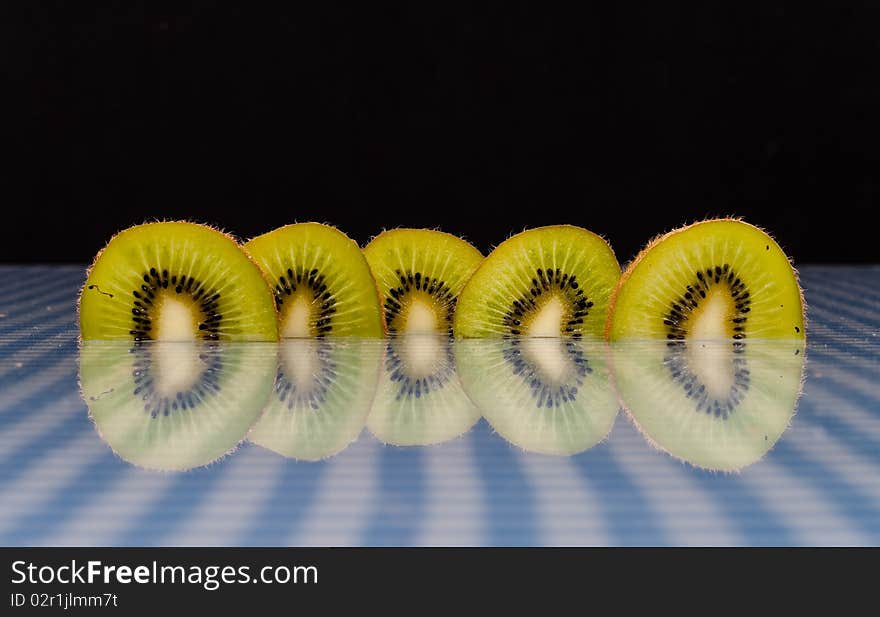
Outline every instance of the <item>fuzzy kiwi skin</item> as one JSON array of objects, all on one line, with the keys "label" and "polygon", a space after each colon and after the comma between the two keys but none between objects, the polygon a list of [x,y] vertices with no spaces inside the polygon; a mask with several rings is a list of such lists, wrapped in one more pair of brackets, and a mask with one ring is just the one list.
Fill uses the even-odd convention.
[{"label": "fuzzy kiwi skin", "polygon": [[[82,333],[89,328],[83,328],[82,306],[85,294],[97,285],[92,281],[92,275],[98,262],[110,245],[122,235],[142,227],[160,225],[190,226],[207,229],[225,238],[238,249],[268,286],[269,282],[257,263],[243,248],[238,239],[226,231],[214,226],[203,223],[182,219],[157,219],[128,227],[117,232],[110,239],[97,253],[91,263],[86,270],[86,278],[77,300],[77,313],[80,326],[80,341],[97,338]],[[261,341],[278,341],[277,320],[277,310],[272,299],[271,309],[275,316],[275,327],[260,337]],[[271,300],[271,291],[268,296]]]},{"label": "fuzzy kiwi skin", "polygon": [[[647,244],[627,266],[611,296],[605,325],[604,334],[605,340],[613,342],[612,335],[615,312],[620,293],[633,273],[647,255],[659,244],[667,239],[683,232],[703,225],[722,222],[738,223],[750,227],[763,234],[784,254],[781,248],[769,232],[760,227],[747,222],[738,217],[720,217],[707,219],[686,225],[658,235],[651,239]],[[806,314],[806,306],[802,288],[798,277],[798,273],[791,260],[787,257],[794,279],[800,301],[801,313],[801,320],[804,326],[801,332],[801,339],[805,336],[807,323]]]},{"label": "fuzzy kiwi skin", "polygon": [[279,231],[297,227],[305,229],[310,228],[321,229],[334,232],[338,235],[340,240],[344,239],[349,243],[356,253],[360,255],[363,260],[363,264],[371,279],[377,300],[380,326],[378,336],[383,337],[387,334],[387,325],[384,312],[381,308],[381,291],[364,253],[360,246],[339,228],[333,225],[313,221],[288,224],[250,239],[241,245],[242,250],[257,264],[260,269],[264,279],[267,283],[276,306],[276,311],[281,314],[275,296],[275,286],[278,281],[272,280],[270,272],[264,267],[259,259],[252,254],[252,246],[254,242]]}]

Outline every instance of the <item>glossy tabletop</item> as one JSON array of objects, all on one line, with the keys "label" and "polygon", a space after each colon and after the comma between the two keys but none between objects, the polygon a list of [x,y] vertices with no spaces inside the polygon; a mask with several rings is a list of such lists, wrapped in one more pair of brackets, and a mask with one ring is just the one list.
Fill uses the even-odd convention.
[{"label": "glossy tabletop", "polygon": [[[800,272],[808,306],[808,343],[805,353],[752,357],[750,388],[765,392],[764,405],[779,418],[757,443],[740,444],[723,432],[732,422],[711,429],[712,451],[703,453],[692,437],[684,444],[668,432],[698,415],[648,417],[618,411],[614,378],[625,388],[627,366],[595,349],[562,351],[575,361],[574,386],[531,395],[550,424],[534,425],[514,415],[516,388],[492,381],[498,364],[517,361],[519,350],[482,346],[424,352],[446,372],[407,386],[412,405],[401,413],[399,383],[388,378],[393,356],[383,343],[340,349],[267,347],[198,356],[210,371],[243,371],[227,392],[231,404],[203,424],[188,426],[184,435],[151,433],[152,420],[188,416],[141,400],[128,412],[118,395],[125,380],[142,375],[137,352],[79,348],[75,301],[84,278],[84,267],[7,267],[0,267],[0,545],[878,545],[880,535],[880,267],[803,267]],[[347,362],[357,364],[347,395],[336,404],[342,419],[294,430],[284,415],[285,402],[300,394],[282,379],[282,368],[309,357],[338,379],[348,379]],[[763,391],[756,365],[779,371],[779,379],[803,388],[795,413],[781,399],[798,394],[777,384]],[[448,393],[421,417],[414,389],[441,387]],[[563,415],[588,392],[592,406],[580,416]],[[321,412],[325,392],[305,401]],[[652,375],[650,368],[631,366],[630,375]],[[657,404],[664,403],[664,390],[658,385]]]}]

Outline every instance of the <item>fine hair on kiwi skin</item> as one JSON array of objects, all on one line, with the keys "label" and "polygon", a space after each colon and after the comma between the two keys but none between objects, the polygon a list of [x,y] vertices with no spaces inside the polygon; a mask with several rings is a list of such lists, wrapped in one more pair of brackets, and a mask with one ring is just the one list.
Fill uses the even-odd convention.
[{"label": "fine hair on kiwi skin", "polygon": [[364,254],[360,247],[342,231],[331,225],[314,222],[299,222],[280,227],[252,239],[244,244],[243,248],[258,264],[269,283],[279,314],[279,330],[282,338],[335,337],[355,337],[382,338],[386,330],[384,315],[379,303],[378,286]]},{"label": "fine hair on kiwi skin", "polygon": [[245,437],[263,410],[271,390],[276,349],[274,343],[227,343],[207,341],[177,342],[158,341],[142,342],[88,340],[80,342],[79,361],[80,393],[89,410],[89,415],[99,436],[124,461],[141,468],[164,471],[182,471],[207,465],[233,452]]},{"label": "fine hair on kiwi skin", "polygon": [[[604,331],[605,339],[612,341],[628,338],[665,338],[674,342],[698,334],[703,337],[742,340],[747,338],[804,339],[806,331],[806,307],[797,272],[790,258],[767,231],[738,217],[707,218],[655,236],[626,267],[612,295]],[[705,251],[710,246],[713,256],[717,245],[721,254],[700,265],[688,264],[689,275],[667,283],[668,288],[677,290],[655,316],[637,314],[632,317],[639,327],[625,326],[631,306],[633,289],[642,289],[630,281],[639,275],[641,285],[661,275],[656,272],[665,266],[684,268],[682,251]],[[705,329],[691,328],[691,319],[709,304],[706,295],[713,294],[728,297],[730,326],[722,333],[716,331],[706,334]],[[625,292],[632,292],[627,296],[626,311],[621,308],[621,298]],[[763,327],[756,326],[756,309],[764,310],[757,317],[758,322],[765,321]],[[735,244],[739,248],[734,254],[725,255]],[[641,268],[649,259],[651,271]],[[728,288],[723,292],[717,291],[719,285]],[[687,257],[699,259],[694,252]],[[759,260],[762,267],[754,268]],[[762,284],[754,284],[758,278]]]},{"label": "fine hair on kiwi skin", "polygon": [[608,241],[601,236],[585,228],[571,225],[552,225],[525,230],[509,237],[492,251],[473,275],[461,295],[453,329],[456,337],[473,338],[494,337],[509,338],[522,336],[541,337],[601,338],[610,296],[620,277],[620,266]]},{"label": "fine hair on kiwi skin", "polygon": [[212,226],[185,220],[155,220],[127,228],[115,234],[97,254],[86,272],[86,279],[77,302],[81,340],[213,340],[274,341],[278,338],[275,308],[262,272],[233,236]]}]

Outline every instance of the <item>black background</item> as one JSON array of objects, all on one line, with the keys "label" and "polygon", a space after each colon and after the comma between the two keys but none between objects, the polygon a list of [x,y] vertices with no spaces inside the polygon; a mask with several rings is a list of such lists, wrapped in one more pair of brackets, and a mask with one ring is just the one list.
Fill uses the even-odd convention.
[{"label": "black background", "polygon": [[297,7],[272,13],[223,9],[210,2],[4,3],[0,9],[3,149],[11,157],[0,168],[4,229],[0,261],[85,262],[121,227],[153,218],[176,217],[211,222],[247,239],[293,220],[333,222],[362,243],[389,226],[431,226],[465,236],[484,251],[523,227],[564,222],[585,226],[608,237],[624,263],[654,234],[709,215],[740,215],[769,229],[797,262],[877,261],[871,218],[878,187],[878,135],[871,125],[880,110],[880,21],[876,10],[833,4],[763,2],[758,10],[709,2],[687,7],[661,2],[638,4],[620,2],[567,14],[542,2],[453,7],[446,3],[415,3],[408,8],[386,9],[369,2],[354,10],[329,2],[288,4]]}]

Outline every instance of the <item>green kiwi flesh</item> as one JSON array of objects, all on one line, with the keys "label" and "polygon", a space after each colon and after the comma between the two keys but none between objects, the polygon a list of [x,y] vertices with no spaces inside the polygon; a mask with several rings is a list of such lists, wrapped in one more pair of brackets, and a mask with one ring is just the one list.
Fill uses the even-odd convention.
[{"label": "green kiwi flesh", "polygon": [[96,257],[81,293],[79,308],[81,336],[83,340],[152,340],[181,341],[204,340],[269,341],[278,340],[274,303],[259,269],[230,237],[207,226],[184,222],[160,222],[135,226],[117,234]]},{"label": "green kiwi flesh", "polygon": [[663,339],[671,341],[721,339],[801,339],[805,338],[803,301],[795,270],[778,244],[763,230],[737,219],[720,219],[700,222],[669,233],[651,242],[627,268],[616,291],[606,330],[609,340],[640,339]]},{"label": "green kiwi flesh", "polygon": [[262,416],[248,436],[251,442],[289,458],[312,461],[332,456],[345,448],[359,436],[366,422],[377,387],[382,350],[382,342],[365,339],[318,338],[284,340],[279,345],[279,360],[272,394]]},{"label": "green kiwi flesh", "polygon": [[452,324],[459,295],[483,258],[480,252],[464,240],[441,231],[412,229],[397,229],[384,232],[372,240],[364,249],[364,253],[377,282],[389,335],[439,332],[452,335]]},{"label": "green kiwi flesh", "polygon": [[289,338],[337,336],[342,337],[382,337],[384,333],[383,317],[375,281],[363,253],[355,242],[335,228],[317,223],[301,223],[285,226],[253,239],[245,244],[244,248],[257,262],[269,280],[279,311],[279,330],[282,337]]},{"label": "green kiwi flesh", "polygon": [[462,291],[454,323],[454,332],[456,337],[507,337],[524,336],[543,337],[600,338],[604,329],[610,297],[620,277],[620,267],[608,243],[598,235],[579,227],[559,225],[529,230],[513,236],[498,246],[485,260]]},{"label": "green kiwi flesh", "polygon": [[670,454],[695,466],[712,470],[735,471],[757,462],[776,443],[788,426],[795,411],[803,380],[804,341],[745,341],[709,340],[705,341],[637,341],[614,343],[612,347],[615,381],[622,403],[635,423],[649,441]]},{"label": "green kiwi flesh", "polygon": [[563,456],[575,454],[591,448],[604,439],[610,431],[619,408],[616,394],[611,384],[604,344],[568,338],[547,338],[517,337],[504,340],[460,340],[456,342],[456,359],[464,389],[493,428],[504,438],[528,451]]},{"label": "green kiwi flesh", "polygon": [[244,437],[261,412],[271,392],[276,353],[274,344],[248,343],[167,342],[135,343],[100,341],[84,341],[80,353],[80,375],[81,393],[100,436],[121,458],[139,467],[161,470],[183,470],[209,464],[234,449]]}]

